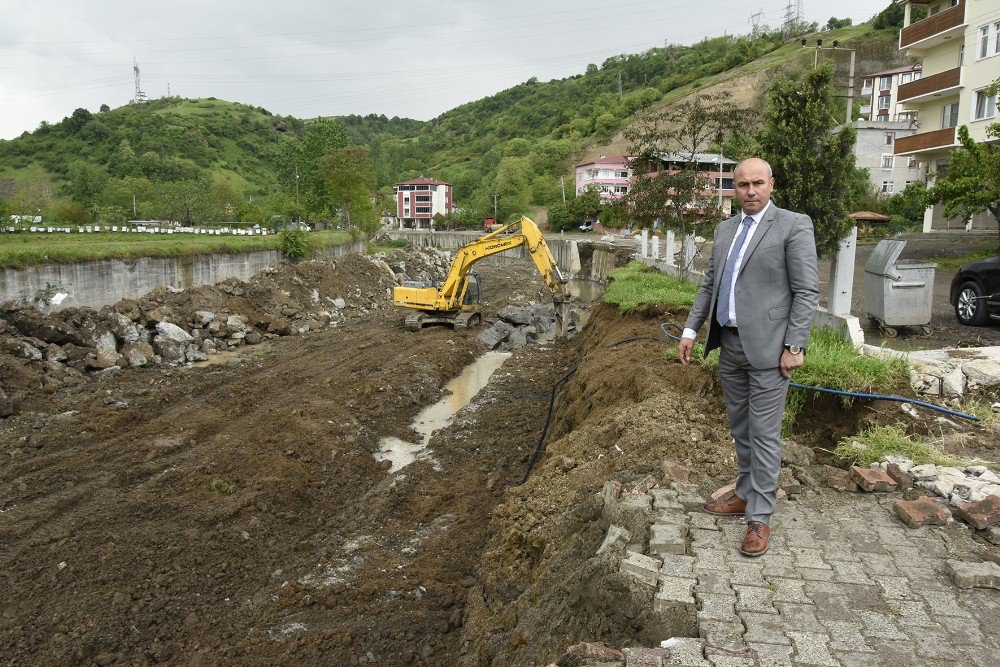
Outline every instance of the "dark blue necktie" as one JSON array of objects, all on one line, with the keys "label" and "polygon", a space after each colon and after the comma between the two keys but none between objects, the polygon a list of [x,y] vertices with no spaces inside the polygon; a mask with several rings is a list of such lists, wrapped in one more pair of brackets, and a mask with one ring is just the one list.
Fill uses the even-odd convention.
[{"label": "dark blue necktie", "polygon": [[736,277],[736,264],[748,232],[753,221],[752,216],[744,216],[740,229],[726,262],[722,277],[718,299],[717,318],[720,325],[725,326],[729,323],[730,294],[732,290],[732,285]]}]

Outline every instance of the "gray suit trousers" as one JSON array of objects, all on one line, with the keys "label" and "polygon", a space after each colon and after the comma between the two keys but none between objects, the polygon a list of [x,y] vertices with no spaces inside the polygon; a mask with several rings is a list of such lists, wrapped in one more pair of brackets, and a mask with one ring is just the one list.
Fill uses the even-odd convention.
[{"label": "gray suit trousers", "polygon": [[745,514],[747,521],[760,521],[767,524],[775,508],[781,461],[781,425],[789,382],[781,373],[779,367],[759,369],[752,366],[745,355],[739,336],[723,328],[721,335],[720,376],[732,434],[735,440],[738,469],[736,494],[747,502]]}]

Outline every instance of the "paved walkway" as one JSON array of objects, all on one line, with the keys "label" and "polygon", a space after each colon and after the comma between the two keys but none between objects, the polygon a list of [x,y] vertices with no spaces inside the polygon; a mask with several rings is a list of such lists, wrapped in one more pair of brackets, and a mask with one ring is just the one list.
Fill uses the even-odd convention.
[{"label": "paved walkway", "polygon": [[[736,550],[746,531],[739,518],[714,518],[687,505],[690,541],[687,555],[664,555],[658,597],[676,577],[691,577],[700,640],[680,640],[671,651],[657,651],[660,664],[740,666],[747,665],[910,666],[998,665],[1000,656],[1000,591],[991,589],[959,589],[944,572],[946,559],[971,559],[976,546],[969,529],[957,524],[909,529],[896,518],[890,505],[900,494],[851,494],[822,489],[790,501],[781,501],[772,522],[773,531],[767,555],[753,560],[742,556]],[[626,652],[628,665],[657,664],[648,651]],[[662,520],[675,521],[676,510],[666,509]],[[660,521],[654,504],[654,526]]]}]

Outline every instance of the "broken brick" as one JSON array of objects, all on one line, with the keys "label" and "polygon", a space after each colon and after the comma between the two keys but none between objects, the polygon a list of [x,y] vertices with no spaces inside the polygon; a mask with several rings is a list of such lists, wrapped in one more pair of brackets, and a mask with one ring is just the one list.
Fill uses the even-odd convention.
[{"label": "broken brick", "polygon": [[620,498],[623,487],[621,483],[615,480],[605,481],[603,488],[603,496],[605,504]]},{"label": "broken brick", "polygon": [[790,468],[782,468],[780,471],[778,484],[779,490],[783,490],[788,498],[790,498],[801,493],[801,483],[795,478],[794,473]]},{"label": "broken brick", "polygon": [[893,508],[897,516],[910,527],[914,528],[925,525],[945,525],[949,517],[949,512],[939,504],[927,497],[921,497],[913,501],[899,500],[894,502]]},{"label": "broken brick", "polygon": [[656,486],[657,482],[656,478],[652,475],[649,475],[639,482],[630,492],[637,495],[646,493]]},{"label": "broken brick", "polygon": [[850,474],[852,479],[864,490],[870,492],[890,492],[895,490],[897,486],[896,482],[880,468],[866,468],[858,466],[852,466]]},{"label": "broken brick", "polygon": [[596,659],[610,661],[620,661],[624,659],[624,654],[619,650],[608,647],[601,643],[581,642],[568,648],[566,653],[570,656],[583,659]]},{"label": "broken brick", "polygon": [[735,481],[717,490],[711,494],[711,500],[714,501],[734,493],[736,486],[736,481]]},{"label": "broken brick", "polygon": [[897,484],[897,491],[905,491],[913,488],[914,481],[912,476],[902,470],[898,464],[889,462],[886,467],[886,472]]},{"label": "broken brick", "polygon": [[661,463],[664,475],[664,483],[674,482],[689,483],[691,475],[693,471],[689,468],[671,460],[665,460]]},{"label": "broken brick", "polygon": [[983,500],[967,504],[953,510],[954,515],[977,529],[983,530],[991,526],[1000,525],[1000,496],[987,496]]}]

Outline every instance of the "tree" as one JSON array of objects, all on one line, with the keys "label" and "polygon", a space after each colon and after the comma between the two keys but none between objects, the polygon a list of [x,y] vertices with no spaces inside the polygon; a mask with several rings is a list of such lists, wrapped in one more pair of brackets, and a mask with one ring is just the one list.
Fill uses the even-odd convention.
[{"label": "tree", "polygon": [[[329,148],[322,159],[322,171],[329,196],[334,206],[343,211],[348,226],[355,224],[364,231],[370,233],[377,229],[377,219],[372,202],[372,192],[376,181],[368,150],[364,147],[349,146],[341,148]],[[351,205],[355,206],[355,221],[351,221]]]},{"label": "tree", "polygon": [[926,190],[923,184],[915,182],[906,186],[904,190],[886,198],[884,202],[885,213],[891,216],[900,216],[909,223],[921,222],[926,206]]},{"label": "tree", "polygon": [[772,165],[775,181],[774,199],[779,206],[811,216],[815,228],[817,251],[821,256],[833,256],[853,225],[847,206],[855,162],[854,145],[856,132],[850,125],[837,129],[839,113],[832,86],[833,68],[829,64],[800,75],[790,75],[776,78],[769,89],[764,128],[759,136],[763,156]]},{"label": "tree", "polygon": [[322,163],[324,157],[329,150],[343,148],[349,145],[348,135],[343,121],[336,119],[325,119],[321,118],[309,124],[302,140],[286,143],[276,163],[282,184],[291,193],[296,196],[305,210],[310,213],[319,214],[326,210],[331,202]]},{"label": "tree", "polygon": [[110,111],[110,107],[106,104],[101,104],[99,110],[102,113],[106,113]]},{"label": "tree", "polygon": [[[977,143],[971,139],[967,126],[963,125],[958,129],[958,136],[961,146],[952,152],[944,174],[938,174],[937,179],[927,192],[926,204],[943,204],[945,217],[960,216],[966,223],[975,214],[989,211],[998,222],[998,234],[1000,234],[1000,144],[987,142]],[[995,140],[1000,139],[1000,123],[994,123],[986,128],[986,135]],[[1000,250],[1000,237],[998,237],[998,250]]]},{"label": "tree", "polygon": [[70,183],[70,194],[75,201],[87,206],[91,206],[103,191],[107,184],[109,179],[108,173],[104,168],[82,160],[78,160],[70,164],[67,170],[67,177]]},{"label": "tree", "polygon": [[831,17],[825,26],[826,30],[831,30],[849,27],[852,25],[852,19],[848,18],[840,19],[834,18],[836,17]]}]

